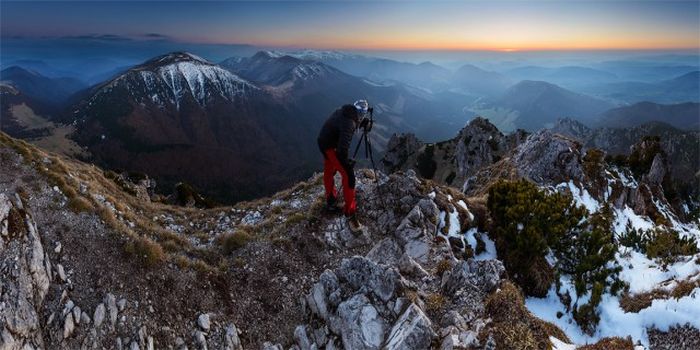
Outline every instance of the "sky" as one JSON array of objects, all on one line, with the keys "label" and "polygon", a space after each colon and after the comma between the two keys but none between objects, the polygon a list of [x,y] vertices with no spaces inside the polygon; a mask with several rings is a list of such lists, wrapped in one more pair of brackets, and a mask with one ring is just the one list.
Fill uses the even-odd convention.
[{"label": "sky", "polygon": [[59,39],[113,41],[135,41],[164,40],[201,45],[218,44],[246,44],[271,47],[360,50],[482,50],[505,51],[552,50],[633,50],[700,49],[700,1],[486,1],[407,1],[371,2],[367,1],[281,2],[264,1],[246,2],[123,1],[119,2],[97,1],[62,2],[9,1],[1,0],[0,5],[0,37],[3,41],[26,39]]}]

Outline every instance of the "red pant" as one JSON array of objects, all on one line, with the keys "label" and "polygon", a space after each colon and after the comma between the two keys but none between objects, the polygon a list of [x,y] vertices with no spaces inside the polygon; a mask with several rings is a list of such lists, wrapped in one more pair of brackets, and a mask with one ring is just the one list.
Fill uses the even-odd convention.
[{"label": "red pant", "polygon": [[337,195],[334,182],[334,177],[336,172],[340,172],[342,179],[344,202],[345,200],[344,211],[345,215],[349,216],[355,213],[356,209],[355,188],[355,178],[352,169],[346,169],[338,160],[335,149],[328,149],[324,151],[324,185],[327,200],[329,197],[337,198]]}]

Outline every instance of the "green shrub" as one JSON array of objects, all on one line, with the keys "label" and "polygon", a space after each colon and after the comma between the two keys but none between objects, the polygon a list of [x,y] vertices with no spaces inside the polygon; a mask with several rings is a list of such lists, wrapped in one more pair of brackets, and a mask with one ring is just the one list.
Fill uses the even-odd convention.
[{"label": "green shrub", "polygon": [[655,229],[646,232],[647,238],[645,245],[645,254],[651,259],[659,259],[665,264],[673,263],[678,256],[685,256],[697,253],[697,244],[692,237],[680,237],[676,231],[669,229]]},{"label": "green shrub", "polygon": [[535,276],[531,276],[531,266],[538,260],[543,259],[550,248],[554,251],[565,251],[564,239],[568,233],[577,227],[579,223],[585,216],[585,209],[574,205],[569,195],[557,193],[548,194],[541,190],[535,185],[525,180],[521,180],[513,182],[499,181],[490,188],[487,204],[492,220],[491,232],[497,244],[497,249],[506,267],[511,273],[516,281],[529,296],[535,290],[542,290],[538,282],[535,288]]}]

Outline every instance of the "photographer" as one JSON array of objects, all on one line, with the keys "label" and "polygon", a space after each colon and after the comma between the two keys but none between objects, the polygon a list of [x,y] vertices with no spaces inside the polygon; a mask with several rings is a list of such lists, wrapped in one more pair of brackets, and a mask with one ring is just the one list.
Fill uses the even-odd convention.
[{"label": "photographer", "polygon": [[335,172],[340,172],[342,177],[343,193],[345,204],[343,211],[348,221],[349,228],[354,232],[360,232],[363,227],[358,220],[355,214],[356,210],[354,165],[356,161],[349,157],[349,150],[354,132],[362,125],[366,123],[369,107],[366,100],[360,100],[352,104],[344,105],[332,113],[323,126],[318,137],[318,145],[324,157],[324,183],[326,198],[326,208],[333,213],[340,210],[337,204],[337,195],[334,183]]}]

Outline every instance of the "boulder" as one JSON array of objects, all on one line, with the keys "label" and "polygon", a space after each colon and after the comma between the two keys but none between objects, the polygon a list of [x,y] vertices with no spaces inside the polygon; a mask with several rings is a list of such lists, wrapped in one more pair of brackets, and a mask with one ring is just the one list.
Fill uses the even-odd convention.
[{"label": "boulder", "polygon": [[356,295],[340,304],[338,308],[338,314],[340,318],[341,324],[339,332],[345,349],[355,349],[360,350],[379,349],[383,342],[387,326],[385,321],[379,314],[376,308],[372,305],[367,297],[361,293]]},{"label": "boulder", "polygon": [[430,320],[420,308],[412,303],[404,312],[395,323],[387,339],[385,349],[388,350],[401,350],[424,349],[428,349],[433,339],[436,335],[432,329],[432,324]]}]

